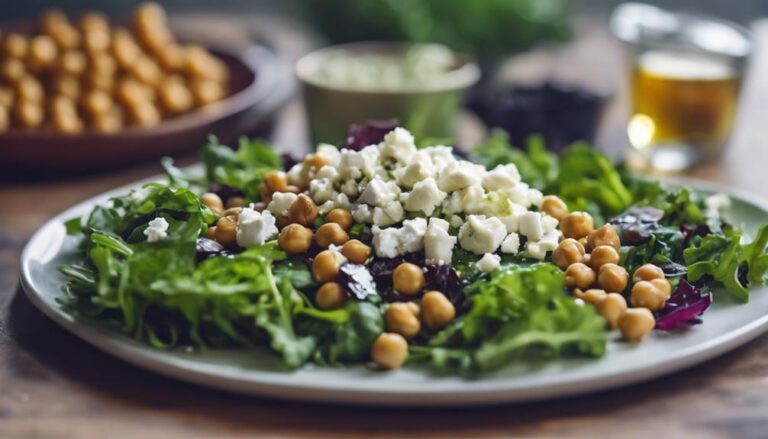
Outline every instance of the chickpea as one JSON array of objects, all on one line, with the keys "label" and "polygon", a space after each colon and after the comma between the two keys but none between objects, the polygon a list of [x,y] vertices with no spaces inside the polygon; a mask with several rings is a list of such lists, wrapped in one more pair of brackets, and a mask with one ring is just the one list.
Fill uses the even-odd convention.
[{"label": "chickpea", "polygon": [[[143,83],[153,86],[158,86],[162,77],[162,71],[158,65],[151,59],[149,57],[143,56],[133,62],[130,67],[131,74],[137,79]],[[169,88],[171,88],[174,95],[178,90],[179,86],[184,87],[184,91],[188,92],[182,81],[175,80],[177,81],[169,81],[160,89],[161,94]],[[191,102],[191,95],[189,95],[189,99]]]},{"label": "chickpea", "polygon": [[406,262],[397,266],[393,272],[393,285],[396,291],[402,294],[410,296],[417,295],[425,285],[425,278],[422,270],[418,265]]},{"label": "chickpea", "polygon": [[19,100],[23,100],[31,102],[40,102],[44,99],[45,95],[42,85],[36,78],[30,75],[26,75],[20,79],[17,85],[17,95]]},{"label": "chickpea", "polygon": [[421,313],[421,309],[418,303],[416,302],[406,302],[406,304],[411,311],[417,318],[420,317]]},{"label": "chickpea", "polygon": [[185,56],[186,60],[185,65],[186,73],[190,76],[197,78],[204,78],[222,82],[226,80],[228,76],[228,72],[226,66],[220,61],[212,56],[205,48],[197,46],[189,46],[185,51]]},{"label": "chickpea", "polygon": [[297,194],[301,192],[301,189],[298,187],[294,185],[290,185],[290,184],[286,186],[286,188],[285,192],[287,192]]},{"label": "chickpea", "polygon": [[84,108],[92,118],[104,113],[107,113],[114,104],[110,95],[104,91],[94,90],[85,95],[82,102]]},{"label": "chickpea", "polygon": [[422,317],[425,323],[430,329],[435,330],[441,329],[451,322],[455,317],[456,312],[454,306],[446,296],[440,292],[436,291],[428,291],[422,299]]},{"label": "chickpea", "polygon": [[600,267],[608,263],[615,264],[619,263],[620,258],[617,250],[610,246],[597,246],[592,252],[590,258],[590,267],[597,272],[599,272]]},{"label": "chickpea", "polygon": [[342,286],[336,282],[328,282],[321,286],[316,293],[315,297],[315,301],[318,307],[323,310],[332,310],[341,308],[347,300],[347,296]]},{"label": "chickpea", "polygon": [[598,289],[589,289],[583,292],[577,288],[574,292],[573,297],[583,300],[584,302],[592,305],[596,305],[606,298],[607,294],[604,290]]},{"label": "chickpea", "polygon": [[109,23],[106,17],[103,13],[97,12],[89,12],[82,15],[80,19],[78,24],[80,29],[84,32],[97,31],[109,31]]},{"label": "chickpea", "polygon": [[73,100],[77,100],[80,95],[80,83],[76,76],[69,75],[59,75],[54,80],[52,89],[54,94],[65,96]]},{"label": "chickpea", "polygon": [[652,284],[664,295],[665,299],[670,297],[672,293],[672,286],[670,282],[665,278],[660,279],[653,279],[649,282]]},{"label": "chickpea", "polygon": [[13,58],[6,58],[0,65],[0,76],[8,82],[10,83],[14,83],[18,81],[26,75],[26,68],[24,64],[21,60]]},{"label": "chickpea", "polygon": [[560,227],[564,237],[569,238],[579,239],[587,237],[594,227],[592,216],[585,212],[574,212],[565,216],[560,222]]},{"label": "chickpea", "polygon": [[54,32],[57,28],[63,25],[68,24],[67,18],[65,14],[62,10],[53,8],[55,9],[49,9],[44,11],[41,17],[40,23],[40,27],[42,31],[46,33],[50,33]]},{"label": "chickpea", "polygon": [[83,73],[86,67],[87,63],[86,57],[83,53],[75,51],[70,51],[63,54],[58,61],[58,71],[64,74],[79,75]]},{"label": "chickpea", "polygon": [[584,255],[581,261],[584,264],[588,266],[590,266],[591,262],[591,255],[587,253],[587,254]]},{"label": "chickpea", "polygon": [[226,248],[231,248],[237,246],[236,232],[237,226],[237,222],[232,216],[218,218],[219,219],[216,224],[214,237],[216,241]]},{"label": "chickpea", "polygon": [[77,112],[75,101],[65,96],[55,96],[51,102],[51,110],[53,114],[65,114],[63,113],[72,114],[76,114]]},{"label": "chickpea", "polygon": [[41,125],[44,119],[44,111],[40,103],[27,100],[20,100],[15,107],[16,112],[15,116],[20,127],[27,128],[35,128]]},{"label": "chickpea", "polygon": [[304,194],[300,194],[296,200],[290,205],[288,212],[288,218],[290,222],[300,224],[304,226],[310,226],[317,217],[318,213],[317,208],[314,202],[311,198]]},{"label": "chickpea", "polygon": [[92,122],[92,128],[95,132],[105,134],[113,133],[119,131],[123,125],[123,115],[121,109],[115,106],[111,108],[108,112],[94,116]]},{"label": "chickpea", "polygon": [[312,231],[304,226],[297,224],[290,224],[283,228],[278,235],[278,244],[285,252],[292,255],[304,253],[311,247],[312,241]]},{"label": "chickpea", "polygon": [[211,227],[208,227],[206,231],[205,236],[208,239],[215,240],[215,236],[216,228],[215,226]]},{"label": "chickpea", "polygon": [[287,177],[285,173],[286,172],[274,170],[268,172],[265,176],[263,182],[264,186],[272,193],[279,192],[285,192],[287,184]]},{"label": "chickpea", "polygon": [[64,113],[55,113],[52,118],[54,129],[63,134],[76,134],[82,132],[84,128],[84,124],[77,114],[72,112],[66,112]]},{"label": "chickpea", "polygon": [[194,100],[192,95],[182,80],[169,80],[165,81],[164,85],[159,92],[160,103],[165,111],[170,114],[176,114],[184,112],[192,108],[194,104]]},{"label": "chickpea", "polygon": [[[83,46],[88,53],[94,56],[105,53],[114,42],[108,30],[93,29],[84,32],[83,37]],[[130,57],[137,55],[137,50],[131,46],[126,42],[113,47],[113,53],[118,59],[124,67],[129,65],[130,61]]]},{"label": "chickpea", "polygon": [[608,293],[605,297],[596,307],[598,312],[607,322],[610,327],[614,330],[618,325],[619,319],[623,316],[627,309],[627,304],[625,299],[621,294],[615,293]]},{"label": "chickpea", "polygon": [[578,262],[572,264],[566,269],[565,274],[566,283],[569,288],[578,288],[584,290],[588,289],[595,283],[596,275],[593,270],[583,263]]},{"label": "chickpea", "polygon": [[598,284],[608,292],[621,292],[626,288],[628,280],[628,272],[622,267],[612,263],[608,263],[601,266],[598,275]]},{"label": "chickpea", "polygon": [[13,105],[14,97],[14,93],[12,89],[8,87],[0,85],[0,107],[4,107],[8,109]]},{"label": "chickpea", "polygon": [[358,264],[365,264],[371,253],[371,248],[360,241],[355,239],[345,242],[342,248],[342,253],[350,262]]},{"label": "chickpea", "polygon": [[149,87],[131,78],[126,78],[117,83],[116,96],[125,106],[131,106],[146,101],[153,101],[155,97],[154,91]]},{"label": "chickpea", "polygon": [[342,229],[347,230],[352,226],[353,219],[351,214],[348,210],[341,208],[335,208],[328,213],[325,218],[326,223],[335,223],[339,225]]},{"label": "chickpea", "polygon": [[570,265],[583,260],[585,254],[585,250],[583,245],[577,241],[571,238],[569,238],[562,241],[554,251],[552,255],[552,259],[555,264],[563,270],[567,269]]},{"label": "chickpea", "polygon": [[27,53],[29,45],[27,38],[17,33],[10,33],[3,39],[2,46],[2,51],[3,55],[10,58],[23,59]]},{"label": "chickpea", "polygon": [[115,60],[110,55],[105,53],[93,55],[90,58],[90,62],[88,66],[90,73],[98,76],[101,75],[106,75],[110,76],[115,74],[117,67]]},{"label": "chickpea", "polygon": [[631,302],[633,306],[638,307],[646,308],[654,312],[661,310],[664,306],[667,297],[664,295],[663,291],[659,290],[655,285],[648,281],[640,281],[635,283],[631,291]]},{"label": "chickpea", "polygon": [[240,196],[233,196],[229,198],[228,198],[226,202],[226,208],[241,207],[245,207],[246,203],[246,199]]},{"label": "chickpea", "polygon": [[[177,44],[170,44],[163,47],[154,49],[158,61],[163,68],[167,71],[174,72],[178,72],[184,69],[186,61],[185,50]],[[195,94],[195,86],[192,86],[193,92]],[[193,84],[197,82],[198,81],[194,81]]]},{"label": "chickpea", "polygon": [[312,271],[316,280],[321,283],[329,282],[335,280],[338,274],[342,259],[341,255],[337,252],[328,250],[324,250],[317,254],[313,262]]},{"label": "chickpea", "polygon": [[598,229],[590,232],[587,237],[587,243],[589,248],[594,249],[600,246],[606,245],[612,247],[617,251],[620,251],[621,243],[618,234],[613,226],[609,225],[604,225]]},{"label": "chickpea", "polygon": [[221,100],[226,96],[226,89],[222,84],[212,80],[206,79],[200,79],[192,81],[190,88],[197,104],[197,105],[202,106]]},{"label": "chickpea", "polygon": [[27,62],[29,67],[33,70],[39,70],[49,66],[56,60],[58,50],[53,40],[48,35],[39,35],[31,39],[29,47],[29,52],[27,56]]},{"label": "chickpea", "polygon": [[235,207],[231,208],[227,208],[227,209],[223,211],[222,216],[234,216],[235,218],[239,218],[239,216],[242,212],[243,208],[241,207]]},{"label": "chickpea", "polygon": [[384,315],[384,321],[388,331],[399,334],[408,339],[415,337],[421,331],[421,325],[417,315],[407,303],[397,302],[388,306]]},{"label": "chickpea", "polygon": [[408,355],[408,344],[404,337],[399,334],[391,333],[383,333],[377,337],[372,346],[371,351],[371,356],[375,364],[382,369],[389,370],[397,369],[403,365],[407,359]]},{"label": "chickpea", "polygon": [[59,48],[63,50],[71,50],[76,48],[80,45],[81,37],[77,29],[68,23],[61,24],[52,32],[48,34],[54,41]]},{"label": "chickpea", "polygon": [[651,311],[645,308],[629,308],[619,320],[618,325],[624,338],[631,342],[637,342],[650,333],[655,326],[655,320]]},{"label": "chickpea", "polygon": [[665,279],[665,274],[663,270],[659,267],[649,263],[650,264],[645,264],[640,267],[636,269],[633,275],[633,280],[636,282],[642,281],[640,280],[649,281],[655,279]]},{"label": "chickpea", "polygon": [[147,127],[155,125],[159,123],[161,119],[160,113],[157,108],[153,103],[146,101],[139,101],[130,105],[128,109],[131,119],[136,125],[143,127]]},{"label": "chickpea", "polygon": [[315,241],[321,248],[328,248],[331,244],[336,245],[341,245],[348,241],[349,241],[349,235],[337,223],[325,223],[317,229],[317,233],[315,233]]},{"label": "chickpea", "polygon": [[209,192],[201,195],[200,198],[200,202],[204,205],[213,210],[219,210],[219,211],[223,210],[223,202],[221,198],[215,193]]},{"label": "chickpea", "polygon": [[9,111],[8,107],[2,106],[0,106],[0,132],[5,132],[9,129],[10,125],[10,118]]},{"label": "chickpea", "polygon": [[550,195],[543,197],[540,207],[541,211],[555,218],[560,221],[569,213],[567,205],[558,197],[553,195]]}]

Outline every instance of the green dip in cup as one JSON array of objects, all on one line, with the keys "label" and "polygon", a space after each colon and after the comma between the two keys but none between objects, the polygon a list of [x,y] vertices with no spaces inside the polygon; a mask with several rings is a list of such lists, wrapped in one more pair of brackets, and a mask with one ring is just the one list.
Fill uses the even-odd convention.
[{"label": "green dip in cup", "polygon": [[463,93],[480,79],[480,71],[477,65],[466,57],[438,44],[420,44],[373,42],[361,42],[328,47],[307,54],[298,61],[296,69],[298,78],[302,82],[312,141],[338,144],[343,143],[348,125],[374,120],[398,119],[400,124],[410,130],[416,138],[451,138],[455,136],[456,119]]}]

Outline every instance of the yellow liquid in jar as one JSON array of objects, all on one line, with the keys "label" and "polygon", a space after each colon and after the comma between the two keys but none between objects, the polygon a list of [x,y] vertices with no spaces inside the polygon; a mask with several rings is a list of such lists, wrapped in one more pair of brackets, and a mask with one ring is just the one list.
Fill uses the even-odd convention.
[{"label": "yellow liquid in jar", "polygon": [[[662,51],[650,51],[641,55],[632,75],[633,108],[628,128],[629,139],[633,146],[651,161],[651,166],[664,170],[681,169],[696,161],[717,156],[722,150],[730,134],[737,106],[740,81],[736,70],[725,61],[703,55]],[[659,153],[659,160],[650,157]],[[667,163],[654,163],[660,161]]]}]

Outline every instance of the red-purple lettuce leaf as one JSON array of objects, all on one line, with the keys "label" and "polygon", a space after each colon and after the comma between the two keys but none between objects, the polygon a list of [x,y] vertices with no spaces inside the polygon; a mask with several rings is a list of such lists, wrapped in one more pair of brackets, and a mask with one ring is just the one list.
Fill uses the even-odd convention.
[{"label": "red-purple lettuce leaf", "polygon": [[664,308],[659,312],[656,322],[656,329],[665,330],[671,330],[679,327],[683,325],[691,325],[701,323],[701,321],[698,317],[706,311],[712,304],[712,294],[703,291],[685,280],[681,280],[678,286],[666,303]]}]

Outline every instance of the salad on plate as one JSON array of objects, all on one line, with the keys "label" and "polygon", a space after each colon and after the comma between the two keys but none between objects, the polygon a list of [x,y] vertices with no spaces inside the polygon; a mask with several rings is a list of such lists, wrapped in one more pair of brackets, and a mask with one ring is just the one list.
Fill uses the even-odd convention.
[{"label": "salad on plate", "polygon": [[610,342],[637,343],[653,331],[683,331],[706,320],[705,311],[724,294],[746,303],[750,287],[768,282],[768,224],[750,238],[721,214],[731,202],[726,195],[705,195],[633,175],[587,145],[574,144],[557,157],[534,136],[525,149],[512,148],[503,133],[496,133],[469,153],[415,139],[406,129],[379,122],[351,127],[344,146],[321,144],[301,161],[282,156],[261,141],[243,139],[235,151],[212,140],[200,153],[205,173],[184,172],[165,159],[166,182],[150,182],[93,209],[88,217],[69,220],[66,231],[82,237],[78,260],[59,267],[66,278],[65,305],[83,315],[93,316],[157,348],[270,348],[289,369],[312,363],[323,365],[369,364],[381,370],[397,369],[407,362],[445,373],[472,375],[497,369],[516,361],[554,359],[564,356],[600,357]]}]

